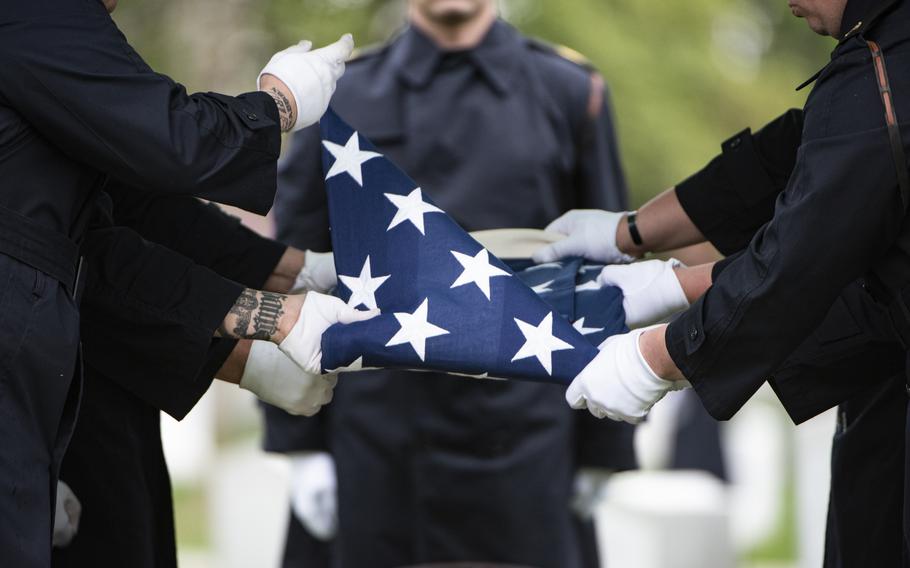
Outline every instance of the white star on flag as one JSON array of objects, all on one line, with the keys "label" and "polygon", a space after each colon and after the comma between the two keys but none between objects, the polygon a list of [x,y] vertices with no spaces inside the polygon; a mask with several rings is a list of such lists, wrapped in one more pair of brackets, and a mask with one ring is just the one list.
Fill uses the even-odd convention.
[{"label": "white star on flag", "polygon": [[425,235],[424,222],[424,214],[429,213],[445,213],[433,205],[427,203],[423,200],[421,188],[418,187],[406,196],[388,193],[384,194],[398,209],[387,230],[388,231],[400,224],[406,221],[410,222],[419,230],[422,235]]},{"label": "white star on flag", "polygon": [[594,291],[601,289],[601,285],[595,279],[577,286],[575,287],[576,292]]},{"label": "white star on flag", "polygon": [[574,349],[572,345],[558,338],[553,335],[553,315],[551,311],[536,326],[515,318],[514,319],[525,339],[525,343],[515,355],[511,361],[532,357],[536,357],[548,374],[552,376],[552,353],[559,350]]},{"label": "white star on flag", "polygon": [[509,276],[508,272],[490,264],[489,259],[489,252],[485,249],[481,249],[474,257],[455,251],[450,251],[464,269],[462,273],[450,287],[453,288],[472,283],[475,283],[488,300],[491,300],[490,291],[490,279],[499,276]]},{"label": "white star on flag", "polygon": [[424,299],[423,303],[412,313],[393,313],[400,325],[400,330],[387,342],[386,347],[401,345],[407,343],[413,347],[421,361],[425,361],[425,345],[427,339],[448,334],[448,331],[428,322],[428,299]]},{"label": "white star on flag", "polygon": [[599,328],[590,327],[592,328],[585,327],[584,323],[585,317],[582,317],[573,323],[573,327],[583,335],[587,335],[603,331],[604,329],[603,327]]},{"label": "white star on flag", "polygon": [[367,256],[359,276],[353,276],[339,275],[338,277],[342,284],[351,291],[351,295],[348,301],[348,305],[355,308],[362,304],[368,309],[378,309],[375,296],[376,291],[391,275],[387,275],[378,277],[372,277],[371,270],[370,257]]},{"label": "white star on flag", "polygon": [[555,280],[550,280],[548,281],[531,287],[534,292],[539,295],[550,292],[553,290],[549,287]]},{"label": "white star on flag", "polygon": [[322,143],[335,159],[325,178],[327,180],[330,178],[343,173],[348,173],[361,187],[363,186],[362,165],[366,162],[372,159],[381,157],[382,155],[376,152],[360,150],[358,133],[355,131],[348,140],[344,146],[326,140]]}]

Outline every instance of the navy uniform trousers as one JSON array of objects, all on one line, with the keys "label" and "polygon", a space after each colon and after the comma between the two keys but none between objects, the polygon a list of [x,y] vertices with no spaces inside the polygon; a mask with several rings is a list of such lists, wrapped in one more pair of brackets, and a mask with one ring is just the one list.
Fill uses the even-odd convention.
[{"label": "navy uniform trousers", "polygon": [[[622,470],[635,467],[631,426],[598,421],[566,407],[563,390],[552,385],[511,382],[475,381],[440,374],[381,371],[340,378],[333,403],[312,419],[295,418],[273,408],[266,410],[266,449],[279,452],[330,451],[337,464],[340,529],[330,554],[333,566],[378,568],[438,561],[487,561],[559,568],[575,568],[596,561],[589,532],[583,532],[569,507],[575,474],[580,466]],[[541,228],[565,210],[578,207],[625,209],[626,194],[606,93],[597,73],[560,56],[553,49],[525,37],[503,22],[496,22],[477,48],[457,53],[443,53],[417,29],[409,28],[388,44],[349,63],[333,99],[333,109],[418,182],[423,190],[467,230],[519,227]],[[279,238],[293,246],[325,251],[330,247],[319,135],[315,128],[298,133],[280,171],[275,211]],[[314,544],[292,520],[285,566],[315,566],[320,556],[305,556]]]}]

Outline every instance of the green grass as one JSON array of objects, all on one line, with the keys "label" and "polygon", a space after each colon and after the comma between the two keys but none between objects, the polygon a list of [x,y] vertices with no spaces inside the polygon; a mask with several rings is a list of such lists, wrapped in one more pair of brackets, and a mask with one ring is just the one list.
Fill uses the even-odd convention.
[{"label": "green grass", "polygon": [[176,524],[176,532],[178,549],[206,549],[211,545],[208,530],[208,520],[207,497],[203,486],[195,484],[174,485],[173,491],[174,509]]}]

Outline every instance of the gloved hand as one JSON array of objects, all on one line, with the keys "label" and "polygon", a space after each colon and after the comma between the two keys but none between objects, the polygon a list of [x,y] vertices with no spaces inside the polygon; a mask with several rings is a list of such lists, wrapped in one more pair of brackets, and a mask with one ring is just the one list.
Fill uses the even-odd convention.
[{"label": "gloved hand", "polygon": [[571,383],[566,392],[566,399],[572,408],[579,409],[586,408],[597,418],[607,417],[614,420],[637,424],[643,420],[652,406],[672,390],[679,390],[690,386],[687,380],[669,381],[657,376],[644,360],[639,345],[639,338],[648,327],[607,338],[599,347],[600,352]]},{"label": "gloved hand", "polygon": [[64,481],[58,481],[56,491],[56,501],[52,545],[60,548],[68,546],[78,531],[82,508],[81,504],[69,486]]},{"label": "gloved hand", "polygon": [[361,311],[349,306],[337,297],[311,292],[306,296],[297,321],[283,341],[279,344],[279,348],[299,366],[310,374],[321,375],[321,342],[323,333],[332,325],[336,323],[346,324],[367,320],[379,314],[379,310],[371,310]]},{"label": "gloved hand", "polygon": [[303,41],[275,54],[260,73],[257,83],[258,88],[262,75],[267,74],[275,76],[287,86],[295,100],[297,109],[297,121],[291,130],[295,131],[316,123],[327,110],[331,97],[335,90],[337,81],[345,72],[345,61],[354,49],[354,43],[351,34],[345,34],[336,42],[321,48],[311,51],[312,43],[308,41]]},{"label": "gloved hand", "polygon": [[661,321],[673,314],[689,307],[689,303],[673,268],[683,265],[676,259],[664,260],[651,260],[624,266],[605,266],[598,277],[598,282],[602,285],[613,285],[621,288],[624,296],[623,305],[626,316],[627,327],[635,328]]},{"label": "gloved hand", "polygon": [[334,460],[329,454],[322,452],[294,454],[291,459],[291,506],[295,515],[311,535],[320,540],[327,541],[333,538],[337,532],[338,523],[337,508],[337,481]]},{"label": "gloved hand", "polygon": [[604,468],[581,468],[576,475],[574,493],[572,500],[571,507],[578,517],[583,520],[589,520],[593,518],[594,511],[599,503],[605,498],[608,481],[613,472]]},{"label": "gloved hand", "polygon": [[620,251],[616,243],[617,225],[628,212],[611,212],[591,209],[589,210],[573,210],[564,214],[549,224],[544,231],[564,234],[566,238],[541,248],[532,255],[533,260],[538,263],[552,262],[565,257],[579,256],[594,261],[610,264],[631,262],[636,259]]},{"label": "gloved hand", "polygon": [[298,366],[275,345],[266,341],[253,341],[243,374],[239,386],[254,393],[260,399],[282,409],[291,414],[311,416],[317,413],[321,407],[331,401],[334,387],[337,383],[337,375],[322,375],[308,373]]},{"label": "gloved hand", "polygon": [[328,293],[337,286],[337,276],[335,268],[333,252],[323,253],[306,250],[304,265],[297,277],[291,291],[292,293],[311,292]]}]

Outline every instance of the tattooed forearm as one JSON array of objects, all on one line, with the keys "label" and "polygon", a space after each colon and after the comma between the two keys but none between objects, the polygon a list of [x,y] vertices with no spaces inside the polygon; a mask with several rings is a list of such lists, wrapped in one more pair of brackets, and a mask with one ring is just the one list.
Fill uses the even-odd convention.
[{"label": "tattooed forearm", "polygon": [[287,96],[274,86],[265,91],[275,100],[278,108],[281,122],[281,127],[282,131],[287,132],[293,127],[296,122],[296,116],[292,105]]},{"label": "tattooed forearm", "polygon": [[282,318],[285,314],[285,303],[289,298],[281,294],[245,289],[230,310],[216,331],[216,336],[240,339],[274,340],[278,339],[279,328]]}]

